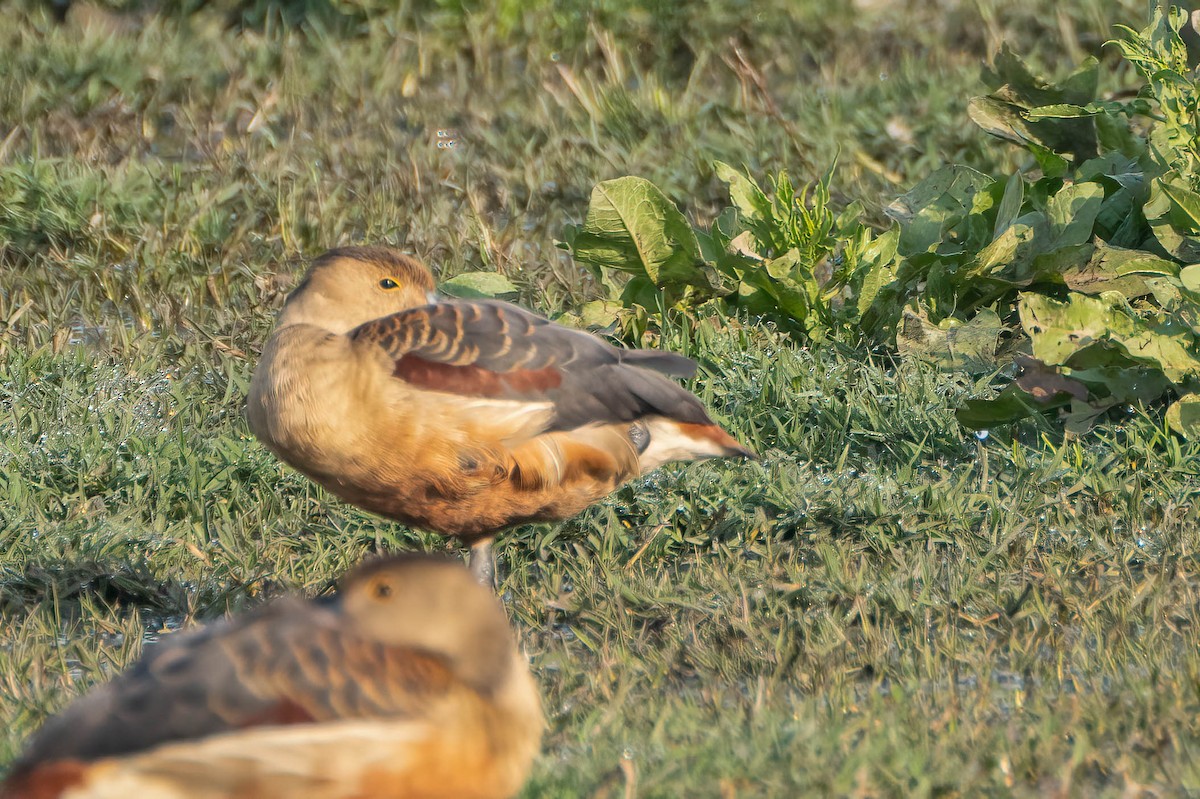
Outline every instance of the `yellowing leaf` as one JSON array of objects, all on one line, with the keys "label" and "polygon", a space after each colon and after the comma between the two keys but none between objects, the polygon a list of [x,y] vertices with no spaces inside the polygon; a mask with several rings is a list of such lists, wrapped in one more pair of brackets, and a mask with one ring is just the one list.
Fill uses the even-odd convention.
[{"label": "yellowing leaf", "polygon": [[1182,396],[1167,409],[1166,418],[1169,426],[1186,438],[1193,439],[1200,438],[1200,396],[1193,394]]},{"label": "yellowing leaf", "polygon": [[519,293],[519,288],[504,276],[493,272],[472,272],[461,274],[441,283],[440,288],[446,293],[453,296],[470,299],[487,298],[514,299]]}]

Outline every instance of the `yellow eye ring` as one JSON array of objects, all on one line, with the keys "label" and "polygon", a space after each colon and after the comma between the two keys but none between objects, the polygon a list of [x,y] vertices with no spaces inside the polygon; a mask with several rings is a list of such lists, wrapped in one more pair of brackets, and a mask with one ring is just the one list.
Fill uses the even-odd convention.
[{"label": "yellow eye ring", "polygon": [[388,277],[379,281],[379,286],[385,290],[393,290],[399,288],[399,283],[392,278]]}]

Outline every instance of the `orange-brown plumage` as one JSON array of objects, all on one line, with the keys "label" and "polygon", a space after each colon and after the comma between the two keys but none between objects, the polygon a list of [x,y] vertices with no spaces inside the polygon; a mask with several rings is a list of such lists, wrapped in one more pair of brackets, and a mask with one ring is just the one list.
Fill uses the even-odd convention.
[{"label": "orange-brown plumage", "polygon": [[284,600],[241,618],[168,637],[128,671],[74,703],[36,734],[0,790],[3,799],[214,799],[232,797],[309,799],[474,797],[501,799],[517,793],[537,752],[544,723],[536,688],[496,599],[457,564],[433,558],[408,556],[371,563],[349,576],[337,598],[315,602]]},{"label": "orange-brown plumage", "polygon": [[669,352],[618,349],[587,333],[562,327],[505,302],[433,299],[433,278],[421,263],[383,247],[334,250],[318,259],[287,303],[255,371],[248,403],[248,419],[256,436],[286,462],[351,503],[405,523],[477,543],[516,523],[564,519],[578,512],[628,480],[672,460],[753,455],[710,419],[700,401],[668,377],[692,374],[693,362]]}]

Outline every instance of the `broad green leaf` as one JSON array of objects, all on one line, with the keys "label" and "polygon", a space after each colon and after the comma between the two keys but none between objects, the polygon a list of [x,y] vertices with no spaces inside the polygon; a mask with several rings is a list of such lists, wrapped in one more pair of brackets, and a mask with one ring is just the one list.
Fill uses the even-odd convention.
[{"label": "broad green leaf", "polygon": [[1169,407],[1166,414],[1166,419],[1170,427],[1185,437],[1191,439],[1200,438],[1200,395],[1190,394],[1182,397]]},{"label": "broad green leaf", "polygon": [[1077,171],[1076,178],[1078,182],[1108,180],[1129,191],[1143,204],[1148,196],[1147,179],[1144,169],[1137,163],[1136,159],[1119,152],[1112,152],[1083,163]]},{"label": "broad green leaf", "polygon": [[1180,228],[1191,233],[1200,232],[1200,195],[1185,186],[1181,180],[1175,180],[1170,182],[1160,179],[1157,183],[1170,201],[1174,212],[1171,220]]},{"label": "broad green leaf", "polygon": [[860,200],[854,200],[845,207],[838,215],[835,221],[834,228],[842,235],[849,235],[854,228],[861,227],[861,220],[865,210],[865,204]]},{"label": "broad green leaf", "polygon": [[1045,80],[1033,74],[1020,56],[1004,42],[989,67],[984,67],[982,79],[994,90],[1007,88],[1024,102],[1032,106],[1043,105],[1062,100],[1059,93]]},{"label": "broad green leaf", "polygon": [[1153,368],[1125,365],[1127,366],[1099,366],[1085,369],[1075,368],[1065,369],[1071,378],[1088,386],[1094,396],[1104,397],[1116,404],[1149,402],[1162,396],[1172,385],[1161,371]]},{"label": "broad green leaf", "polygon": [[1033,293],[1025,293],[1020,296],[1019,313],[1022,325],[1031,338],[1034,357],[1048,364],[1068,364],[1074,354],[1094,345],[1116,346],[1135,362],[1153,364],[1175,383],[1200,374],[1200,361],[1192,354],[1195,342],[1190,330],[1183,326],[1156,326],[1134,315],[1120,294],[1106,291],[1098,297],[1072,293],[1066,303]]},{"label": "broad green leaf", "polygon": [[923,311],[906,309],[900,329],[897,334],[897,345],[901,355],[914,356],[937,364],[942,368],[950,370],[964,370],[970,373],[979,374],[990,372],[996,368],[995,356],[1004,327],[998,315],[990,309],[983,309],[967,323],[948,318],[936,325],[931,323]]},{"label": "broad green leaf", "polygon": [[452,296],[469,299],[488,298],[511,299],[518,297],[519,289],[507,277],[494,272],[470,272],[458,275],[439,284],[440,289]]},{"label": "broad green leaf", "polygon": [[1145,149],[1145,143],[1143,139],[1135,134],[1131,128],[1128,119],[1123,115],[1114,112],[1098,115],[1095,119],[1098,143],[1102,151],[1108,151],[1119,152],[1128,157],[1136,157]]},{"label": "broad green leaf", "polygon": [[744,230],[740,222],[737,208],[727,207],[715,219],[711,228],[712,235],[728,242]]},{"label": "broad green leaf", "polygon": [[620,302],[613,300],[595,300],[584,304],[577,313],[564,313],[554,318],[556,322],[569,326],[584,329],[611,329],[621,323],[622,319],[630,313]]},{"label": "broad green leaf", "polygon": [[1093,56],[1088,56],[1058,87],[1064,104],[1083,105],[1090,104],[1096,97],[1099,86],[1099,60]]},{"label": "broad green leaf", "polygon": [[1200,264],[1190,264],[1179,271],[1179,278],[1184,288],[1195,293],[1200,293]]},{"label": "broad green leaf", "polygon": [[956,417],[960,424],[970,429],[987,429],[998,425],[1016,422],[1034,415],[1065,406],[1069,401],[1069,394],[1059,394],[1044,404],[1039,403],[1015,385],[1009,385],[996,398],[989,400],[967,400],[956,412]]},{"label": "broad green leaf", "polygon": [[1016,275],[1019,285],[1028,285],[1044,282],[1060,282],[1065,271],[1079,268],[1088,263],[1094,252],[1094,247],[1090,242],[1060,247],[1034,257],[1028,267],[1028,272]]},{"label": "broad green leaf", "polygon": [[1146,148],[1146,142],[1130,128],[1128,119],[1122,114],[1113,113],[1109,114],[1100,114],[1096,119],[1096,138],[1102,152],[1119,152],[1123,155],[1132,158],[1138,157]]},{"label": "broad green leaf", "polygon": [[630,279],[625,285],[621,295],[621,302],[627,307],[639,306],[649,311],[657,312],[665,309],[666,304],[663,296],[654,283],[647,277],[639,275]]},{"label": "broad green leaf", "polygon": [[1067,184],[1061,176],[1044,176],[1026,186],[1026,206],[1030,208],[1044,213],[1050,198],[1062,189]]},{"label": "broad green leaf", "polygon": [[739,309],[753,316],[771,316],[776,314],[778,310],[778,301],[767,291],[749,282],[744,282],[739,285],[736,304]]},{"label": "broad green leaf", "polygon": [[[886,208],[885,212],[900,223],[901,231],[897,250],[905,256],[934,251],[952,231],[958,231],[975,206],[976,195],[990,188],[997,181],[984,174],[965,166],[947,166],[936,171]],[[956,240],[953,249],[961,250],[968,242]]]},{"label": "broad green leaf", "polygon": [[863,257],[868,264],[856,302],[860,318],[875,301],[883,287],[893,282],[896,276],[892,265],[895,260],[899,234],[898,228],[894,226],[876,238],[869,246]]},{"label": "broad green leaf", "polygon": [[796,271],[802,267],[802,261],[799,251],[792,249],[782,255],[764,261],[762,267],[770,277],[779,280],[799,277]]},{"label": "broad green leaf", "polygon": [[1118,188],[1104,199],[1094,225],[1094,235],[1114,246],[1132,248],[1140,247],[1146,237],[1146,226],[1140,212],[1140,204],[1136,203],[1130,191],[1124,188]]},{"label": "broad green leaf", "polygon": [[1061,84],[1056,86],[1033,74],[1017,54],[1005,45],[995,57],[991,69],[984,69],[984,79],[993,90],[987,97],[972,99],[968,105],[968,116],[987,132],[1026,147],[1035,155],[1045,172],[1049,173],[1065,166],[1061,156],[1068,155],[1077,163],[1095,156],[1097,148],[1095,128],[1089,117],[1100,112],[1087,106],[1094,100],[1098,84],[1098,62],[1090,57]]},{"label": "broad green leaf", "polygon": [[1125,313],[1116,311],[1110,301],[1071,293],[1069,301],[1063,302],[1035,293],[1022,293],[1019,299],[1019,315],[1023,327],[1031,339],[1034,357],[1047,364],[1058,365],[1064,364],[1078,351],[1086,347],[1103,342],[1112,334],[1124,336],[1133,334],[1133,320]]},{"label": "broad green leaf", "polygon": [[984,276],[1011,286],[1026,286],[1043,281],[1062,282],[1062,272],[1082,267],[1093,254],[1093,246],[1090,242],[1061,244],[1054,236],[1050,226],[1044,215],[1033,213],[1021,217],[993,242],[979,253],[978,262],[963,272],[964,276]]},{"label": "broad green leaf", "polygon": [[959,276],[957,268],[958,264],[952,259],[943,258],[934,261],[925,275],[925,285],[921,299],[931,319],[939,323],[946,321],[953,323],[959,321],[953,316],[958,309],[958,296]]},{"label": "broad green leaf", "polygon": [[1180,231],[1174,221],[1174,217],[1179,213],[1170,197],[1164,189],[1163,182],[1159,180],[1151,182],[1150,196],[1144,207],[1143,212],[1158,243],[1171,255],[1186,263],[1200,262],[1200,238],[1188,235]]},{"label": "broad green leaf", "polygon": [[1002,231],[999,236],[979,253],[976,259],[976,265],[963,276],[992,274],[1005,269],[1018,260],[1018,251],[1033,245],[1040,231],[1042,239],[1048,237],[1048,226],[1042,213],[1034,212],[1023,216],[1015,220]]},{"label": "broad green leaf", "polygon": [[1104,195],[1103,189],[1097,183],[1077,183],[1067,187],[1051,197],[1047,205],[1047,216],[1050,223],[1050,232],[1053,238],[1052,246],[1056,248],[1086,243],[1090,241],[1096,217],[1100,210]]},{"label": "broad green leaf", "polygon": [[719,234],[713,231],[694,230],[701,257],[707,263],[715,264],[722,255],[727,251],[728,241],[723,241]]},{"label": "broad green leaf", "polygon": [[783,273],[778,277],[773,277],[764,267],[747,272],[743,280],[748,284],[759,289],[773,299],[777,310],[797,321],[803,323],[810,313],[810,298],[801,285]]},{"label": "broad green leaf", "polygon": [[1066,186],[1048,199],[1046,213],[1032,212],[1018,217],[993,241],[979,252],[974,265],[964,272],[964,276],[988,276],[1014,286],[1026,286],[1042,280],[1058,280],[1058,275],[1066,269],[1082,266],[1092,254],[1091,241],[1093,224],[1102,204],[1103,189],[1095,182]]},{"label": "broad green leaf", "polygon": [[1130,298],[1142,296],[1152,292],[1144,277],[1157,276],[1174,277],[1178,272],[1178,265],[1139,250],[1133,250],[1101,245],[1097,247],[1089,262],[1085,265],[1065,270],[1062,276],[1067,286],[1073,290],[1088,294],[1099,294],[1105,291],[1116,291]]},{"label": "broad green leaf", "polygon": [[743,232],[739,222],[737,208],[726,208],[714,221],[708,232],[695,230],[702,256],[706,262],[717,264],[723,255],[727,254],[730,244],[734,237]]},{"label": "broad green leaf", "polygon": [[1070,162],[1064,157],[1050,148],[1031,141],[1026,145],[1045,177],[1060,178],[1070,173]]},{"label": "broad green leaf", "polygon": [[1007,181],[1002,199],[999,205],[993,229],[993,236],[998,237],[1007,230],[1020,213],[1024,200],[1024,180],[1019,172],[1014,172]]},{"label": "broad green leaf", "polygon": [[1108,398],[1095,398],[1088,402],[1081,401],[1072,398],[1066,409],[1060,411],[1060,417],[1063,423],[1064,430],[1075,435],[1084,435],[1093,427],[1105,412],[1120,404],[1116,401]]},{"label": "broad green leaf", "polygon": [[771,221],[774,217],[772,203],[753,178],[720,161],[715,161],[714,166],[717,177],[729,185],[730,198],[741,215],[747,219],[757,221]]},{"label": "broad green leaf", "polygon": [[1032,139],[1020,108],[1012,103],[1004,102],[993,97],[975,97],[968,101],[967,110],[969,118],[984,131],[999,138],[1024,146]]},{"label": "broad green leaf", "polygon": [[701,257],[699,243],[690,225],[674,204],[652,183],[639,177],[623,177],[599,183],[593,190],[584,225],[574,233],[572,254],[578,260],[643,276],[656,286],[677,292],[685,286],[713,288]]},{"label": "broad green leaf", "polygon": [[584,304],[580,309],[579,316],[580,326],[587,328],[606,328],[611,326],[615,323],[623,309],[620,303],[610,300],[596,300]]},{"label": "broad green leaf", "polygon": [[1148,276],[1145,281],[1169,322],[1187,326],[1195,336],[1200,337],[1200,293],[1193,292],[1186,288],[1179,279],[1167,277],[1156,278]]}]

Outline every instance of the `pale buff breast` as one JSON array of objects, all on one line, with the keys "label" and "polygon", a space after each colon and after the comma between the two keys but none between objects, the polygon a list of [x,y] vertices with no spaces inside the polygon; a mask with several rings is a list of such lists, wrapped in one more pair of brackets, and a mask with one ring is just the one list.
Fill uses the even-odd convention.
[{"label": "pale buff breast", "polygon": [[515,761],[503,741],[485,739],[486,731],[480,723],[389,720],[351,720],[321,724],[257,728],[215,736],[199,741],[170,744],[130,757],[99,761],[88,770],[82,783],[65,790],[60,799],[251,799],[506,799],[517,792],[529,770],[532,754]]},{"label": "pale buff breast", "polygon": [[401,516],[391,504],[402,504],[408,492],[422,493],[426,479],[450,480],[469,461],[504,460],[504,451],[538,434],[553,411],[550,404],[475,398],[415,388],[392,375],[393,362],[375,345],[358,346],[348,337],[305,324],[294,324],[278,329],[265,347],[254,375],[247,403],[247,417],[253,433],[280,458],[345,498],[386,515]]},{"label": "pale buff breast", "polygon": [[247,403],[247,415],[252,432],[288,464],[317,478],[352,479],[360,473],[378,474],[389,467],[398,454],[421,450],[422,425],[414,425],[405,403],[389,396],[396,391],[385,364],[377,363],[354,348],[350,338],[309,325],[299,324],[280,328],[267,343],[254,375]]},{"label": "pale buff breast", "polygon": [[60,799],[357,799],[507,799],[516,794],[527,779],[540,748],[545,722],[537,687],[523,653],[513,652],[514,664],[509,676],[490,697],[462,689],[424,709],[420,718],[351,719],[313,724],[249,728],[192,741],[173,742],[131,756],[101,760],[89,766],[82,781],[63,792]]}]

